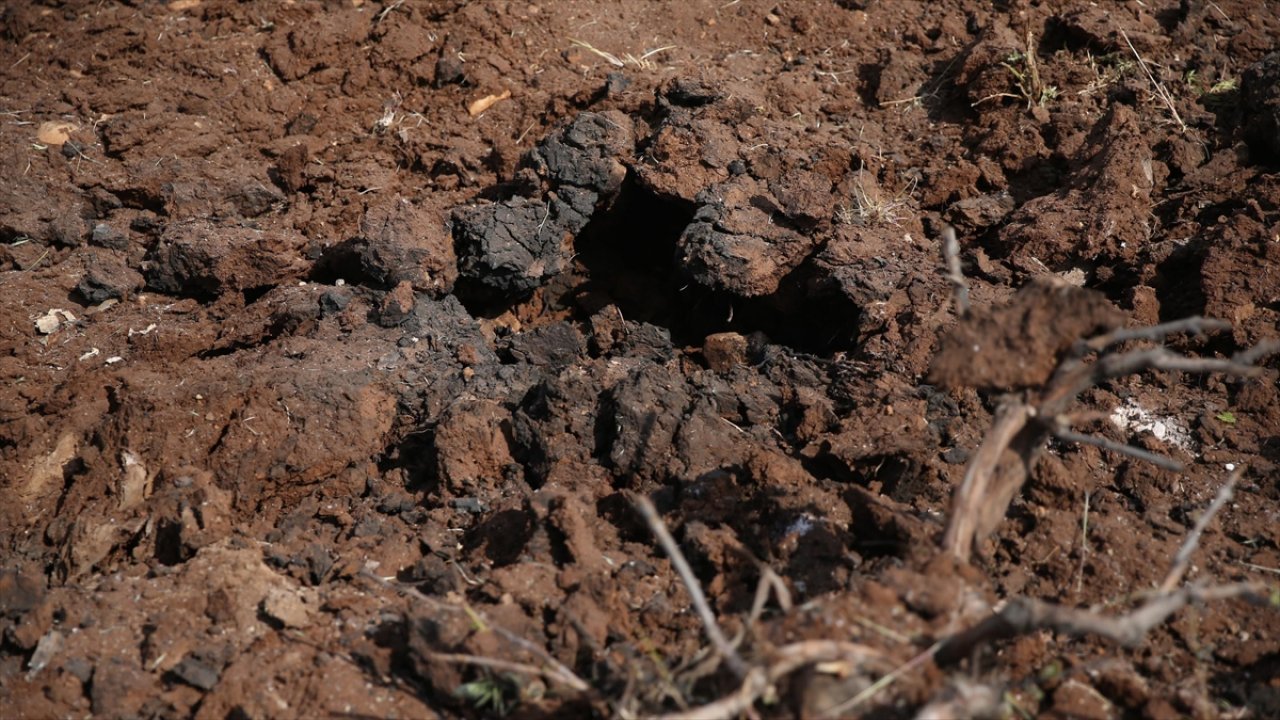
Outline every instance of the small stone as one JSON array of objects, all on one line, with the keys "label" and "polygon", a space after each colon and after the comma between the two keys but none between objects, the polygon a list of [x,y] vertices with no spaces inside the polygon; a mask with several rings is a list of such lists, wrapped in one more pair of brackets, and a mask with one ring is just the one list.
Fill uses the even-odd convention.
[{"label": "small stone", "polygon": [[143,286],[143,279],[140,273],[132,269],[121,259],[107,256],[97,258],[76,286],[76,292],[89,304],[97,305],[109,300],[116,300],[124,298]]},{"label": "small stone", "polygon": [[443,55],[436,61],[434,82],[437,88],[450,84],[457,84],[465,81],[465,71],[463,63],[456,55]]},{"label": "small stone", "polygon": [[607,75],[604,90],[607,97],[616,97],[622,94],[630,87],[632,83],[631,79],[621,72],[612,72]]},{"label": "small stone", "polygon": [[92,678],[93,666],[86,658],[80,657],[67,659],[62,668],[75,677],[82,683],[86,683]]},{"label": "small stone", "polygon": [[319,118],[309,113],[303,112],[296,116],[288,122],[285,129],[287,135],[307,135],[311,133],[319,123]]},{"label": "small stone", "polygon": [[133,662],[122,656],[111,656],[101,660],[95,665],[90,684],[91,711],[95,716],[129,717],[141,715],[140,710],[147,699],[155,696],[159,690],[158,683]]},{"label": "small stone", "polygon": [[72,313],[61,309],[51,309],[46,314],[41,316],[35,320],[36,329],[42,334],[50,335],[56,332],[60,329],[64,322],[69,323],[73,323],[77,320]]},{"label": "small stone", "polygon": [[311,624],[310,612],[297,593],[280,588],[270,590],[262,602],[262,611],[270,618],[275,620],[286,628],[305,628]]},{"label": "small stone", "polygon": [[20,615],[36,608],[44,597],[44,579],[36,574],[9,569],[0,569],[0,616],[13,615]]},{"label": "small stone", "polygon": [[1054,692],[1052,706],[1048,717],[1059,718],[1072,718],[1080,720],[1109,720],[1117,715],[1114,705],[1092,686],[1075,679],[1064,681]]},{"label": "small stone", "polygon": [[186,683],[196,688],[207,691],[212,689],[218,682],[220,675],[220,669],[202,659],[189,654],[177,665],[171,671],[174,676]]},{"label": "small stone", "polygon": [[586,349],[585,339],[574,326],[566,321],[516,334],[510,338],[506,351],[517,361],[541,367],[564,368],[579,359]]},{"label": "small stone", "polygon": [[456,498],[449,502],[455,509],[472,514],[480,514],[488,510],[487,506],[479,497],[469,496],[468,497]]},{"label": "small stone", "polygon": [[322,316],[329,316],[337,314],[343,311],[349,304],[352,298],[350,292],[343,290],[338,290],[334,289],[325,292],[319,300]]},{"label": "small stone", "polygon": [[393,327],[398,325],[412,314],[415,304],[415,296],[412,284],[404,280],[385,296],[379,308],[378,323],[384,327]]},{"label": "small stone", "polygon": [[51,630],[40,639],[28,663],[28,677],[33,676],[47,666],[62,649],[65,643],[65,636],[57,630]]},{"label": "small stone", "polygon": [[128,237],[123,233],[104,223],[98,223],[92,230],[90,237],[91,244],[110,249],[125,250],[128,246]]},{"label": "small stone", "polygon": [[718,372],[725,372],[735,367],[746,363],[748,348],[748,341],[746,337],[738,333],[730,332],[711,334],[705,339],[702,352],[705,360],[710,368]]}]

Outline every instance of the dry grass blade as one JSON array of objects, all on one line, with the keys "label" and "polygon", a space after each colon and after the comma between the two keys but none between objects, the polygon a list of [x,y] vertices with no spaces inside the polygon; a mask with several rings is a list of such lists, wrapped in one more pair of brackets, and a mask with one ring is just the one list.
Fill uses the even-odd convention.
[{"label": "dry grass blade", "polygon": [[1182,580],[1190,566],[1191,558],[1199,543],[1201,537],[1211,521],[1232,498],[1235,487],[1243,474],[1244,467],[1237,467],[1231,471],[1227,480],[1219,490],[1215,498],[1201,516],[1188,534],[1176,555],[1172,566],[1160,587],[1161,591],[1168,592],[1178,585]]},{"label": "dry grass blade", "polygon": [[752,666],[739,688],[725,698],[685,711],[660,716],[655,720],[729,720],[749,713],[754,703],[766,695],[777,681],[805,667],[828,664],[840,664],[852,671],[856,671],[882,659],[881,654],[872,648],[855,643],[830,640],[808,640],[789,644],[775,650],[770,656],[768,665]]},{"label": "dry grass blade", "polygon": [[433,660],[446,663],[482,667],[493,670],[532,677],[539,677],[551,683],[558,684],[564,684],[564,677],[554,670],[516,662],[467,654],[429,652],[426,656]]},{"label": "dry grass blade", "polygon": [[629,63],[642,70],[653,70],[657,65],[650,59],[660,53],[677,48],[675,44],[651,49],[638,56],[628,53],[622,58],[609,52],[600,49],[587,42],[581,40],[570,38],[571,44],[582,48],[596,55],[612,65],[618,67],[624,67]]},{"label": "dry grass blade", "polygon": [[1137,51],[1126,32],[1121,28],[1120,34],[1146,76],[1154,88],[1154,93],[1165,105],[1169,111],[1172,118],[1179,127],[1181,132],[1186,133],[1187,127],[1177,110],[1172,96],[1166,87],[1155,78],[1148,63]]},{"label": "dry grass blade", "polygon": [[1102,437],[1083,434],[1071,430],[1060,424],[1052,430],[1053,436],[1064,442],[1095,446],[1118,454],[1125,455],[1173,472],[1183,472],[1185,468],[1183,464],[1171,458],[1118,442]]},{"label": "dry grass blade", "polygon": [[747,666],[722,631],[689,564],[650,500],[638,494],[630,494],[632,503],[642,516],[667,555],[686,589],[708,637],[715,649],[734,673],[740,678],[745,678],[748,671]]},{"label": "dry grass blade", "polygon": [[431,653],[432,657],[444,661],[496,668],[505,669],[523,674],[539,676],[577,692],[588,692],[592,687],[569,668],[549,654],[545,649],[492,622],[482,614],[468,606],[459,606],[437,600],[422,593],[413,587],[391,582],[365,569],[360,576],[393,590],[406,597],[424,604],[436,610],[466,614],[478,625],[499,635],[513,644],[530,653],[546,664],[545,668],[506,661],[461,654]]},{"label": "dry grass blade", "polygon": [[612,54],[599,49],[584,41],[570,38],[571,44],[582,48],[600,57],[616,67],[625,67],[624,61]]},{"label": "dry grass blade", "polygon": [[959,245],[954,227],[948,225],[943,228],[943,252],[947,270],[947,280],[952,284],[957,315],[962,318],[968,314],[970,309],[968,283],[963,273],[959,256]]}]

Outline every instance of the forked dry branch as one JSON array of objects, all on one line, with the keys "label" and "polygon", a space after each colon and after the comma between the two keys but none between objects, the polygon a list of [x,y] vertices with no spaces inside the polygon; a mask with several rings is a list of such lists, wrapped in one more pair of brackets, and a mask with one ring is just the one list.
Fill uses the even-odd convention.
[{"label": "forked dry branch", "polygon": [[[1128,341],[1158,341],[1177,333],[1201,334],[1230,329],[1230,324],[1220,320],[1192,317],[1153,326],[1121,329],[1076,342],[1055,369],[1043,390],[1006,398],[997,409],[992,427],[968,464],[962,481],[954,496],[942,548],[965,562],[997,528],[1034,467],[1048,439],[1090,444],[1179,472],[1183,467],[1174,460],[1123,444],[1073,431],[1070,407],[1080,394],[1109,380],[1149,370],[1226,374],[1245,378],[1259,373],[1256,361],[1280,349],[1280,342],[1270,339],[1229,359],[1184,357],[1162,346],[1119,352]],[[943,244],[949,279],[956,290],[956,308],[967,308],[967,288],[958,272],[954,244],[947,237]]]},{"label": "forked dry branch", "polygon": [[[884,656],[876,649],[857,643],[835,640],[804,640],[773,648],[762,648],[755,660],[749,663],[740,656],[735,646],[727,640],[682,552],[652,502],[639,494],[631,494],[630,499],[666,552],[694,604],[709,639],[719,655],[742,680],[737,689],[719,700],[675,713],[658,716],[655,720],[727,720],[744,716],[754,717],[753,705],[764,698],[776,697],[776,683],[806,667],[820,666],[847,675],[868,673],[883,666]],[[762,603],[760,598],[776,587],[776,573],[763,571],[752,614],[753,621]],[[779,601],[789,605],[789,596],[784,590],[779,593]],[[835,708],[823,717],[836,717]],[[871,696],[865,691],[859,695]]]},{"label": "forked dry branch", "polygon": [[[1262,371],[1255,363],[1280,349],[1280,342],[1267,340],[1228,359],[1186,357],[1161,346],[1125,350],[1127,342],[1159,342],[1176,333],[1202,334],[1230,329],[1229,322],[1192,317],[1155,326],[1119,329],[1075,342],[1058,362],[1042,389],[1005,399],[996,410],[992,425],[969,463],[953,501],[943,541],[943,550],[966,562],[1001,523],[1009,505],[1027,480],[1049,438],[1093,445],[1175,471],[1184,469],[1177,461],[1144,450],[1072,430],[1070,406],[1081,393],[1108,380],[1150,370],[1229,374],[1246,378]],[[1181,586],[1202,537],[1210,522],[1229,502],[1245,468],[1235,466],[1213,500],[1188,533],[1157,589],[1135,596],[1141,603],[1128,613],[1113,616],[1024,597],[1008,599],[997,613],[940,641],[930,656],[941,667],[969,657],[976,649],[997,641],[1044,630],[1074,637],[1095,636],[1128,646],[1136,645],[1174,613],[1190,604],[1237,598],[1277,606],[1276,592],[1264,583],[1240,582],[1212,586],[1206,579]],[[943,252],[948,280],[953,284],[957,314],[963,319],[968,315],[967,284],[959,271],[958,246],[949,227],[943,233]],[[972,707],[991,708],[991,688],[980,688],[969,697],[954,693],[926,706],[944,713]],[[924,711],[917,717],[939,717]]]},{"label": "forked dry branch", "polygon": [[1189,604],[1243,597],[1262,604],[1275,604],[1273,591],[1267,584],[1246,582],[1215,585],[1202,581],[1179,588],[1206,528],[1229,501],[1244,471],[1244,467],[1237,467],[1231,473],[1213,500],[1187,534],[1159,588],[1150,594],[1138,608],[1125,615],[1107,616],[1091,610],[1072,608],[1023,597],[1012,599],[997,613],[983,621],[946,639],[936,653],[936,661],[942,666],[964,658],[981,645],[1041,630],[1049,630],[1073,637],[1096,636],[1127,646],[1134,646],[1171,615]]},{"label": "forked dry branch", "polygon": [[1024,597],[1015,598],[1007,602],[1001,611],[972,627],[949,638],[934,656],[939,665],[946,665],[965,658],[979,646],[1041,630],[1048,630],[1073,637],[1096,636],[1130,647],[1136,645],[1152,630],[1176,612],[1189,604],[1244,597],[1266,604],[1270,589],[1263,583],[1240,583],[1212,586],[1197,583],[1172,591],[1157,593],[1132,612],[1118,616],[1108,616],[1089,610],[1068,607]]}]

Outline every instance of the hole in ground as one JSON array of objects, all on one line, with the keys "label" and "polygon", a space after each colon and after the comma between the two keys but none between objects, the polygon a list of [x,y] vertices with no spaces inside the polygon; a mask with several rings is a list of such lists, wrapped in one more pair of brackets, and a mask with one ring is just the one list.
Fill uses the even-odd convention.
[{"label": "hole in ground", "polygon": [[577,258],[588,278],[577,290],[581,295],[600,294],[612,299],[627,319],[651,323],[668,329],[676,346],[700,345],[708,334],[732,331],[744,334],[763,332],[770,340],[807,352],[826,354],[852,349],[857,334],[859,313],[857,307],[840,293],[822,290],[811,269],[803,264],[783,278],[777,291],[767,297],[744,299],[701,287],[688,280],[676,265],[676,247],[681,234],[693,218],[694,208],[684,203],[660,198],[628,178],[613,206],[598,213],[576,239]]},{"label": "hole in ground", "polygon": [[1169,257],[1159,264],[1152,283],[1159,301],[1159,318],[1162,323],[1190,316],[1204,314],[1206,299],[1201,282],[1201,274],[1205,257],[1204,249],[1189,243],[1174,251]]}]

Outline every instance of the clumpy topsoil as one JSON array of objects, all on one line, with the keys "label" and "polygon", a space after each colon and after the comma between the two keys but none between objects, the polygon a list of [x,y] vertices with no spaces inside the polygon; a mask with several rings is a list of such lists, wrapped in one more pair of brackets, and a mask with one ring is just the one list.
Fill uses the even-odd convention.
[{"label": "clumpy topsoil", "polygon": [[[1227,331],[1169,338],[1177,353],[1222,359],[1275,335],[1280,312],[1280,71],[1280,13],[1258,0],[942,0],[144,1],[4,2],[0,20],[0,715],[18,718],[315,718],[636,717],[693,710],[736,692],[741,680],[714,654],[685,587],[634,505],[633,493],[652,499],[746,665],[764,665],[790,642],[832,639],[866,648],[865,662],[824,662],[784,674],[743,717],[823,717],[908,718],[949,692],[986,692],[997,715],[1060,718],[1280,718],[1280,611],[1239,598],[1187,606],[1130,646],[1039,630],[945,659],[927,651],[1020,596],[1120,616],[1163,581],[1179,546],[1234,467],[1245,469],[1234,496],[1202,535],[1186,583],[1269,582],[1280,572],[1280,402],[1273,356],[1250,378],[1147,371],[1089,389],[1073,407],[1076,429],[1183,462],[1181,473],[1093,446],[1052,441],[995,532],[966,563],[940,550],[952,496],[1003,398],[1035,393],[1081,335],[1202,315],[1230,321]],[[960,333],[940,237],[954,225],[974,312]],[[761,579],[778,592],[752,615]]]}]

